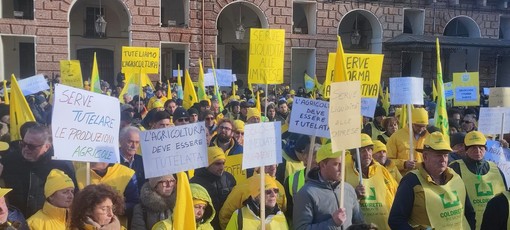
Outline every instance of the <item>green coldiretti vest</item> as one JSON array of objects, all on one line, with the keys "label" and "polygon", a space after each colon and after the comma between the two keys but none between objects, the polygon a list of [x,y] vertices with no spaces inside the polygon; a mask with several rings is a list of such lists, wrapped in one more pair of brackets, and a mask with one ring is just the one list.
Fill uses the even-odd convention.
[{"label": "green coldiretti vest", "polygon": [[419,170],[410,171],[415,174],[419,180],[424,191],[427,215],[428,216],[431,227],[436,230],[465,229],[471,229],[465,217],[464,213],[466,194],[466,189],[462,180],[458,174],[454,173],[453,178],[444,185],[439,185],[429,182],[421,176]]},{"label": "green coldiretti vest", "polygon": [[300,190],[303,186],[305,182],[305,174],[306,168],[304,169],[302,169],[289,176],[288,182],[289,184],[289,190],[291,197]]},{"label": "green coldiretti vest", "polygon": [[[508,191],[503,191],[502,194],[506,197],[509,202],[507,203],[510,203],[510,192]],[[507,229],[510,229],[510,206],[509,204],[509,208],[508,212],[509,214],[507,218],[508,218],[507,221]]]},{"label": "green coldiretti vest", "polygon": [[484,175],[477,175],[472,173],[467,167],[463,160],[455,161],[459,163],[461,175],[466,187],[466,189],[472,204],[476,212],[476,229],[480,229],[481,224],[483,217],[484,212],[488,201],[496,195],[504,191],[505,191],[504,182],[499,171],[497,166],[492,162],[488,162],[490,167],[489,171]]},{"label": "green coldiretti vest", "polygon": [[[386,186],[384,175],[382,170],[384,167],[375,163],[376,165],[370,167],[375,167],[375,172],[371,178],[363,178],[362,180],[365,187],[365,198],[360,200],[360,208],[367,223],[373,223],[380,227],[380,229],[389,229],[388,221],[389,213],[394,197],[390,195]],[[354,188],[359,185],[359,175],[354,162],[351,157],[346,157],[346,174],[345,178],[346,182],[353,186]]]},{"label": "green coldiretti vest", "polygon": [[[225,230],[253,229],[261,229],[261,222],[260,218],[251,211],[248,207],[244,206],[243,208],[239,209],[235,212],[233,214]],[[285,217],[282,212],[278,212],[276,215],[272,215],[265,219],[265,230],[285,230],[289,229]]]},{"label": "green coldiretti vest", "polygon": [[372,140],[377,140],[378,136],[384,133],[384,131],[382,131],[376,128],[376,126],[373,122],[369,122],[369,123],[371,126],[371,133],[372,131],[371,136]]}]

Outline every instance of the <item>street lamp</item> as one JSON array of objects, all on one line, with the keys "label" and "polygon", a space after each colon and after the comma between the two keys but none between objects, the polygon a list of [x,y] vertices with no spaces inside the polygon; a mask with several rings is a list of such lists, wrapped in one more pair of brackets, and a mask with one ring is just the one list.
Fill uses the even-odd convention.
[{"label": "street lamp", "polygon": [[100,0],[99,14],[98,18],[95,22],[95,32],[100,36],[98,37],[102,37],[105,35],[107,23],[104,18],[103,14],[102,13],[102,7],[101,0]]},{"label": "street lamp", "polygon": [[241,17],[242,16],[241,13],[241,4],[239,7],[239,24],[235,32],[236,40],[243,40],[245,35],[245,30],[242,24]]},{"label": "street lamp", "polygon": [[358,15],[356,12],[355,23],[355,28],[352,34],[351,35],[351,45],[356,46],[360,45],[361,35],[359,32],[358,25]]}]

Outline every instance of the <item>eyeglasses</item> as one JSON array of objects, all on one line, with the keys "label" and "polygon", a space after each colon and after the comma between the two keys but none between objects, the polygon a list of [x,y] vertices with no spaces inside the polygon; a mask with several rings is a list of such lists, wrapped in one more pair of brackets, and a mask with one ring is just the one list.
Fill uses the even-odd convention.
[{"label": "eyeglasses", "polygon": [[180,118],[175,121],[182,122],[189,122],[189,118]]},{"label": "eyeglasses", "polygon": [[22,148],[26,147],[30,150],[34,150],[38,149],[38,148],[43,146],[45,143],[39,145],[29,144],[23,141],[20,141],[19,144],[21,149],[24,149]]},{"label": "eyeglasses", "polygon": [[269,189],[265,190],[265,194],[268,195],[272,194],[273,193],[277,195],[279,193],[279,189],[277,188],[272,188],[274,189]]},{"label": "eyeglasses", "polygon": [[231,131],[232,129],[232,128],[224,126],[220,126],[217,128],[222,129],[227,131]]},{"label": "eyeglasses", "polygon": [[214,117],[207,117],[204,119],[209,121],[211,120],[214,120]]},{"label": "eyeglasses", "polygon": [[238,135],[244,135],[244,132],[238,131],[234,132]]},{"label": "eyeglasses", "polygon": [[105,214],[110,213],[114,213],[116,212],[116,208],[113,204],[113,206],[108,206],[98,207],[98,208],[101,212]]},{"label": "eyeglasses", "polygon": [[163,184],[161,185],[165,187],[169,187],[177,182],[176,181],[176,180],[169,180],[165,181],[159,181],[158,184]]}]

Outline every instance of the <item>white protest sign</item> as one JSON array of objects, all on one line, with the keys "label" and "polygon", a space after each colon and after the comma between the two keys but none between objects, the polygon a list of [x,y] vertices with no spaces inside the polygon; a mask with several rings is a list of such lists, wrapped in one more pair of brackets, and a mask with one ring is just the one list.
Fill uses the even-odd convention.
[{"label": "white protest sign", "polygon": [[423,105],[423,78],[409,77],[401,77],[397,78],[390,78],[390,104],[393,105],[414,104]]},{"label": "white protest sign", "polygon": [[361,86],[359,81],[348,81],[346,82],[336,82],[331,84],[330,98],[329,119],[328,123],[330,128],[330,132],[333,152],[341,151],[347,149],[357,148],[361,146],[361,140],[360,136],[361,132],[361,121],[360,117],[361,103]]},{"label": "white protest sign", "polygon": [[444,88],[445,98],[446,100],[450,100],[454,98],[453,83],[451,82],[447,82],[445,83],[444,84]]},{"label": "white protest sign", "polygon": [[151,178],[175,173],[208,166],[207,146],[205,125],[203,121],[180,126],[175,126],[161,129],[147,130],[140,133],[140,142],[142,153],[145,176],[147,178]]},{"label": "white protest sign", "polygon": [[367,117],[373,118],[377,104],[377,99],[379,98],[374,98],[362,97],[361,100],[361,115]]},{"label": "white protest sign", "polygon": [[[237,80],[235,74],[232,74],[232,70],[230,69],[215,69],[216,73],[216,77],[218,82],[218,86],[223,86],[228,87],[232,86],[232,82],[234,82]],[[213,71],[212,69],[208,69],[207,73],[213,73]],[[213,83],[214,85],[214,80]]]},{"label": "white protest sign", "polygon": [[172,72],[172,76],[175,77],[181,76],[181,77],[185,76],[183,74],[183,70],[173,70]]},{"label": "white protest sign", "polygon": [[213,73],[204,73],[204,86],[214,86],[214,77]]},{"label": "white protest sign", "polygon": [[49,86],[47,81],[42,74],[39,74],[34,76],[23,79],[18,81],[19,87],[20,87],[22,91],[24,96],[25,96],[37,93],[41,91],[48,90]]},{"label": "white protest sign", "polygon": [[251,168],[276,164],[281,163],[282,159],[281,150],[282,149],[281,142],[281,122],[262,122],[264,123],[247,124],[245,127],[245,134],[244,138],[242,168],[243,170]]},{"label": "white protest sign", "polygon": [[[52,128],[54,152],[54,159],[89,162],[102,162],[115,163],[119,162],[119,140],[120,116],[119,103],[117,98],[67,86],[60,84],[55,85],[54,102],[54,107],[52,121]],[[114,109],[105,109],[107,108],[116,108]]]},{"label": "white protest sign", "polygon": [[510,162],[507,160],[510,159],[510,149],[501,147],[501,142],[497,141],[488,140],[486,146],[487,151],[484,157],[485,160],[494,162],[503,173],[507,184],[510,182]]},{"label": "white protest sign", "polygon": [[[483,133],[487,135],[492,134],[500,134],[503,127],[503,133],[510,133],[510,123],[508,122],[510,118],[510,108],[506,107],[481,107],[480,110],[478,124],[478,130]],[[505,113],[505,124],[502,123],[502,117]]]},{"label": "white protest sign", "polygon": [[289,132],[304,134],[308,135],[328,138],[330,137],[329,130],[328,122],[329,106],[329,102],[319,100],[315,100],[298,97],[295,97],[293,103],[289,125]]}]

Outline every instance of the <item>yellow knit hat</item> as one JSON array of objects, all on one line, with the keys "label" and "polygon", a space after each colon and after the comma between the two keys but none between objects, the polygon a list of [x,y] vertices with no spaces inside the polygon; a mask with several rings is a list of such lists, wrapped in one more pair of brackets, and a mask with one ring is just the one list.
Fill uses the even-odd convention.
[{"label": "yellow knit hat", "polygon": [[316,162],[318,163],[322,161],[323,160],[333,158],[337,158],[341,156],[341,152],[340,151],[333,153],[331,143],[327,143],[329,144],[322,145],[317,152],[316,157]]},{"label": "yellow knit hat", "polygon": [[364,147],[374,145],[373,141],[372,141],[371,137],[364,133],[362,133],[361,136],[361,147]]},{"label": "yellow knit hat", "polygon": [[[252,180],[250,180],[250,196],[253,198],[258,197],[256,196],[260,195],[260,174],[254,174]],[[264,175],[265,179],[265,185],[264,190],[272,189],[274,188],[278,188],[276,180],[272,177],[267,174]]]},{"label": "yellow knit hat", "polygon": [[234,127],[235,130],[244,132],[245,123],[241,120],[235,120],[233,121]]},{"label": "yellow knit hat", "polygon": [[487,141],[485,137],[482,132],[476,131],[470,131],[472,132],[467,133],[464,139],[464,143],[466,147],[473,146],[485,146]]},{"label": "yellow knit hat", "polygon": [[208,204],[207,201],[206,201],[199,199],[193,199],[193,205],[201,204],[206,205]]},{"label": "yellow knit hat", "polygon": [[250,119],[252,117],[259,117],[260,119],[261,115],[261,112],[256,108],[248,108],[247,111],[247,119]]},{"label": "yellow knit hat", "polygon": [[208,147],[208,165],[210,165],[219,160],[225,160],[226,158],[224,151],[219,147],[215,146],[211,146],[213,147]]},{"label": "yellow knit hat", "polygon": [[375,140],[373,141],[374,145],[373,153],[376,153],[382,151],[386,151],[387,153],[387,149],[385,144],[378,140]]},{"label": "yellow knit hat", "polygon": [[417,124],[428,125],[428,112],[423,108],[416,108],[412,109],[412,122],[413,124]]},{"label": "yellow knit hat", "polygon": [[0,188],[0,198],[5,196],[6,194],[12,190],[13,189],[7,188]]},{"label": "yellow knit hat", "polygon": [[54,170],[51,170],[47,178],[44,188],[44,193],[45,197],[48,197],[54,194],[56,191],[68,188],[73,188],[75,187],[73,182],[71,178],[66,174],[62,171],[57,169],[52,169]]}]

